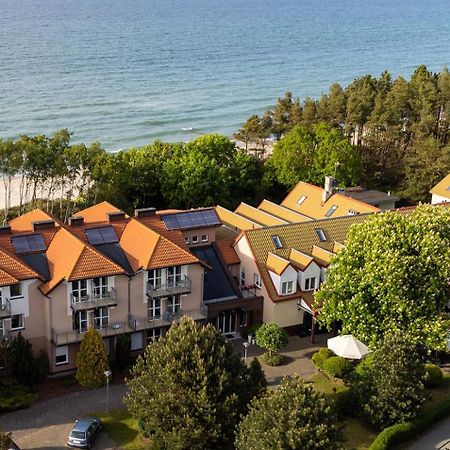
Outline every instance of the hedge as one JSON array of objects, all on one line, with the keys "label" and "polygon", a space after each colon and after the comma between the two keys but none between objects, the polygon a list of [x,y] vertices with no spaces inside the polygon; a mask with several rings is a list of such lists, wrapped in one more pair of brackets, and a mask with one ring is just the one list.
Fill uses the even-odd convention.
[{"label": "hedge", "polygon": [[409,422],[397,424],[387,428],[380,433],[368,449],[370,450],[387,450],[396,444],[403,443],[412,438],[425,431],[437,422],[445,418],[450,415],[450,397],[448,397],[434,405],[425,413],[420,414],[417,418]]},{"label": "hedge", "polygon": [[323,364],[325,360],[333,356],[334,354],[331,350],[325,347],[323,347],[317,352],[313,354],[312,359],[312,360],[316,366],[320,369],[324,368],[323,367]]},{"label": "hedge", "polygon": [[337,356],[333,356],[326,359],[323,364],[323,369],[326,373],[332,377],[339,378],[345,378],[353,371],[353,366],[351,362],[341,357]]}]

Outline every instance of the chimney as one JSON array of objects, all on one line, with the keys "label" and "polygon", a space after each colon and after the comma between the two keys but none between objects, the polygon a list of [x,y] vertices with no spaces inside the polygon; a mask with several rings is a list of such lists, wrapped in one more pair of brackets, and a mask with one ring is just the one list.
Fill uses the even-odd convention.
[{"label": "chimney", "polygon": [[47,220],[37,221],[32,222],[33,227],[33,231],[35,232],[43,230],[52,229],[55,227],[55,220],[49,219],[51,220]]},{"label": "chimney", "polygon": [[74,226],[83,225],[84,223],[84,217],[80,216],[73,216],[69,218],[69,222],[70,226]]},{"label": "chimney", "polygon": [[125,219],[125,212],[121,211],[117,211],[119,212],[111,212],[107,213],[109,223],[110,222],[111,222],[123,220]]},{"label": "chimney", "polygon": [[141,218],[143,217],[147,217],[155,215],[156,211],[156,208],[152,207],[148,207],[148,208],[135,209],[135,217]]},{"label": "chimney", "polygon": [[11,232],[11,225],[7,224],[5,225],[1,225],[0,228],[0,234],[10,234]]},{"label": "chimney", "polygon": [[325,176],[325,182],[324,189],[322,192],[322,204],[324,204],[333,194],[335,190],[336,181],[333,177],[329,176]]}]

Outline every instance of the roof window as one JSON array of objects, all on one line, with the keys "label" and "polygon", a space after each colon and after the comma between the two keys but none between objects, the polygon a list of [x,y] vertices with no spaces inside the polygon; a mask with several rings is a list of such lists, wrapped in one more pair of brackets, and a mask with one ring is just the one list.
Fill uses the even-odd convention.
[{"label": "roof window", "polygon": [[319,228],[315,230],[320,242],[324,242],[327,241],[326,235],[325,234],[322,228]]},{"label": "roof window", "polygon": [[300,205],[306,200],[307,196],[306,195],[302,195],[304,196],[301,196],[299,200],[297,202],[298,205]]},{"label": "roof window", "polygon": [[337,207],[337,205],[332,205],[326,213],[325,216],[327,217],[331,217],[332,214],[336,211]]},{"label": "roof window", "polygon": [[18,254],[39,251],[46,251],[46,246],[44,240],[41,234],[31,234],[29,235],[15,236],[11,237],[11,241],[15,251]]},{"label": "roof window", "polygon": [[276,249],[279,249],[283,247],[282,243],[281,242],[280,237],[277,235],[275,235],[271,237],[271,238],[274,244]]},{"label": "roof window", "polygon": [[348,215],[355,215],[359,214],[358,211],[351,209],[348,210]]}]

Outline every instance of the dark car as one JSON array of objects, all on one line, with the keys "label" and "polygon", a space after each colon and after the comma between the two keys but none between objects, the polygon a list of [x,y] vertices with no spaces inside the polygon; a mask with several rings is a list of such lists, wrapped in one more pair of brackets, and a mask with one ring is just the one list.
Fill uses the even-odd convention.
[{"label": "dark car", "polygon": [[72,447],[83,448],[91,448],[93,441],[98,433],[102,428],[102,423],[101,419],[94,417],[88,417],[76,421],[74,426],[68,437],[68,446]]}]

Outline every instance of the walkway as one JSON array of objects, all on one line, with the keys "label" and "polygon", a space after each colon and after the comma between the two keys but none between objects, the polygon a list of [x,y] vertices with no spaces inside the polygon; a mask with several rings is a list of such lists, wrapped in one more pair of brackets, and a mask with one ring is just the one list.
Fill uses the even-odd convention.
[{"label": "walkway", "polygon": [[[27,409],[16,411],[0,416],[0,429],[12,432],[14,440],[21,449],[46,449],[59,450],[66,449],[67,437],[76,419],[98,411],[106,411],[106,387],[98,389],[73,393],[35,404]],[[126,385],[110,385],[110,394],[109,399],[110,409],[122,407],[122,399],[126,392]],[[105,433],[100,433],[93,447],[94,449],[108,450],[118,448],[108,437]]]},{"label": "walkway", "polygon": [[412,445],[408,450],[450,450],[450,418],[447,418],[436,425]]}]

